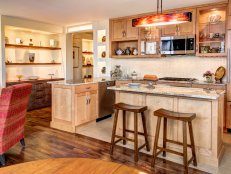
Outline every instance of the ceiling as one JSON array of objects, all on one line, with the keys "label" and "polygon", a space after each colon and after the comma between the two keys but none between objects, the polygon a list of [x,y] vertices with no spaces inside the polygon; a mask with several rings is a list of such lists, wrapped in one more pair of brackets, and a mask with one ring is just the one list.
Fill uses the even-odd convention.
[{"label": "ceiling", "polygon": [[[30,19],[58,25],[67,26],[94,21],[117,17],[137,14],[155,11],[156,9],[156,0],[0,0],[0,14]],[[170,9],[190,6],[209,3],[225,1],[223,0],[163,0],[163,9]]]}]

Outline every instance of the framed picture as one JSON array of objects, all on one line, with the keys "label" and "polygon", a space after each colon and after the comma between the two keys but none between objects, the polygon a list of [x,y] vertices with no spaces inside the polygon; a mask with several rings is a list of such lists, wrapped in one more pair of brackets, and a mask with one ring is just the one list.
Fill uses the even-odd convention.
[{"label": "framed picture", "polygon": [[75,46],[73,46],[73,68],[78,68],[79,66],[79,59],[80,55],[79,57],[80,53],[79,52],[80,48]]},{"label": "framed picture", "polygon": [[146,52],[144,53],[149,54],[156,54],[157,53],[156,46],[157,43],[155,42],[146,42]]}]

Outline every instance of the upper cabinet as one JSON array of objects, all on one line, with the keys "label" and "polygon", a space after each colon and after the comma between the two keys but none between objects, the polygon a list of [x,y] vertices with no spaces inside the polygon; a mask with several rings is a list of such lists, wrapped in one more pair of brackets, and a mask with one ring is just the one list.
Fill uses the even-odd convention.
[{"label": "upper cabinet", "polygon": [[161,27],[161,36],[180,36],[189,35],[193,35],[195,34],[196,18],[196,10],[194,9],[188,9],[190,10],[178,11],[172,11],[167,13],[171,13],[178,12],[176,13],[185,12],[191,12],[192,14],[192,21],[190,22],[174,25],[168,25]]},{"label": "upper cabinet", "polygon": [[127,18],[125,19],[120,19],[112,20],[111,23],[111,38],[113,41],[130,40],[138,40],[139,32],[138,28],[132,27],[132,19],[127,19]]},{"label": "upper cabinet", "polygon": [[[180,9],[162,12],[166,14],[177,13],[192,12],[192,21],[175,25],[169,25],[154,27],[132,27],[132,19],[139,17],[143,15],[112,19],[110,21],[110,58],[154,58],[165,57],[160,54],[161,42],[161,37],[170,36],[195,36],[195,42],[196,52],[196,56],[205,57],[223,57],[227,55],[226,50],[226,28],[231,29],[231,1],[228,6],[227,3],[220,3],[204,5]],[[151,13],[144,16],[154,15],[155,14]],[[227,10],[229,6],[229,13]]]},{"label": "upper cabinet", "polygon": [[197,27],[196,25],[197,30],[196,34],[197,50],[197,56],[210,57],[217,57],[226,56],[225,41],[226,41],[225,36],[226,38],[226,25],[227,5],[225,4],[223,5],[217,5],[206,7],[198,8],[197,11]]}]

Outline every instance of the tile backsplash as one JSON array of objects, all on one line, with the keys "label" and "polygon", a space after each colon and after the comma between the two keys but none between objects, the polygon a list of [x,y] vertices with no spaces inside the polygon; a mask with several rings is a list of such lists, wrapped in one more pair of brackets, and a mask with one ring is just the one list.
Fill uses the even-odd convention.
[{"label": "tile backsplash", "polygon": [[199,80],[204,80],[203,75],[204,71],[210,70],[215,73],[216,69],[220,66],[224,66],[226,69],[226,57],[218,58],[205,58],[193,56],[171,56],[173,57],[146,59],[111,59],[111,65],[112,69],[113,69],[115,65],[121,65],[121,70],[122,68],[123,72],[130,75],[135,70],[138,74],[138,76],[143,77],[144,74],[155,74],[159,77],[183,77],[196,78]]}]

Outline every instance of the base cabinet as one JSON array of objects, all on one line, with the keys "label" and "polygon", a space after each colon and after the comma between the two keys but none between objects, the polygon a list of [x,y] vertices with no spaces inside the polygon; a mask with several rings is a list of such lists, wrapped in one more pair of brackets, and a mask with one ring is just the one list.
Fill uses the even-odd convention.
[{"label": "base cabinet", "polygon": [[98,117],[98,84],[90,84],[75,86],[65,85],[61,85],[53,84],[52,87],[52,116],[51,127],[55,128],[69,132],[75,133],[76,127],[77,126],[84,124],[97,119]]},{"label": "base cabinet", "polygon": [[231,129],[231,102],[227,102],[226,109],[226,127],[227,129]]},{"label": "base cabinet", "polygon": [[97,91],[89,91],[91,92],[87,92],[76,94],[75,95],[75,125],[77,126],[88,122],[96,119],[97,117]]}]

